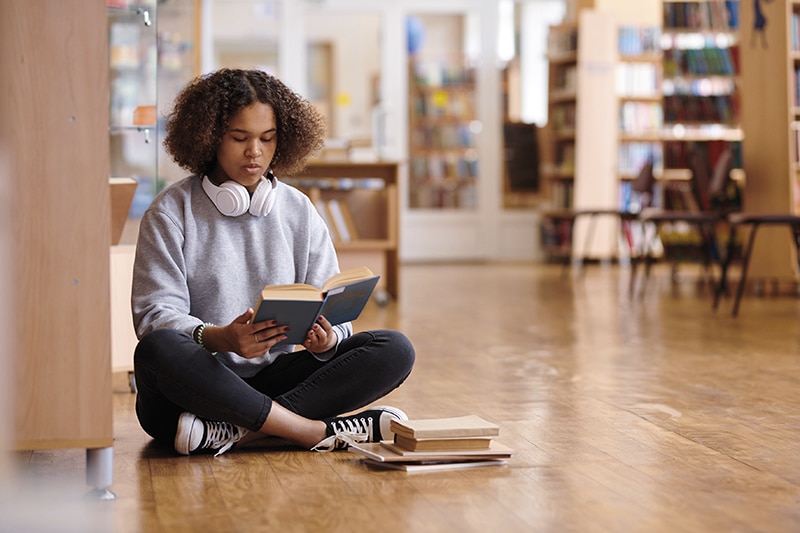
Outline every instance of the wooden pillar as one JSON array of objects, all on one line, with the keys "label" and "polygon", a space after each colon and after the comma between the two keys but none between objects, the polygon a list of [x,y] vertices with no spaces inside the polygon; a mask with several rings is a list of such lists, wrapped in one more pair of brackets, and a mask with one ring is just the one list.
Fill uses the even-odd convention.
[{"label": "wooden pillar", "polygon": [[[743,205],[744,212],[788,214],[793,212],[791,129],[793,100],[789,93],[793,74],[789,55],[789,39],[790,9],[785,2],[761,3],[767,23],[763,30],[757,31],[754,27],[755,14],[752,2],[740,2],[741,23],[739,48],[741,60],[741,121],[744,134],[743,149],[743,166],[746,177]],[[780,226],[759,228],[748,276],[752,281],[793,281],[795,277],[794,248],[787,228]]]}]

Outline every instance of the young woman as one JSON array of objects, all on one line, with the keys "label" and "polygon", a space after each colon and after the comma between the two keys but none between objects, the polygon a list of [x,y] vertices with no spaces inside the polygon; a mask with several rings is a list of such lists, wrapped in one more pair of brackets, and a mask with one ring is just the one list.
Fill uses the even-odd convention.
[{"label": "young woman", "polygon": [[390,419],[407,417],[400,409],[380,405],[349,416],[341,415],[364,407],[399,386],[411,372],[416,353],[405,335],[388,329],[353,333],[351,323],[333,326],[322,316],[308,333],[301,348],[276,344],[285,338],[286,326],[272,321],[251,324],[252,306],[265,285],[296,283],[321,284],[338,270],[338,260],[326,226],[305,194],[277,180],[277,176],[299,172],[324,142],[324,122],[314,108],[274,77],[260,71],[225,69],[197,78],[179,93],[166,123],[165,149],[191,175],[161,191],[141,219],[134,269],[132,304],[134,324],[139,339],[134,358],[137,392],[136,408],[141,427],[157,441],[173,443],[177,452],[186,455],[200,451],[223,451],[261,436],[277,437],[306,448],[325,450],[346,446],[349,441],[374,441],[391,438]]}]

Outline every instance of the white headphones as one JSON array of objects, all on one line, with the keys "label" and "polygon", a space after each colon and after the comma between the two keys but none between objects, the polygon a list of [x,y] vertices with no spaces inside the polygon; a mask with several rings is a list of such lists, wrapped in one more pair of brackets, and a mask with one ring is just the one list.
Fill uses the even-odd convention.
[{"label": "white headphones", "polygon": [[267,216],[275,203],[278,180],[270,171],[267,178],[262,177],[251,198],[248,190],[240,184],[231,180],[223,182],[220,186],[215,185],[206,175],[202,181],[203,189],[216,207],[223,215],[234,217],[239,216],[249,211],[254,216]]}]

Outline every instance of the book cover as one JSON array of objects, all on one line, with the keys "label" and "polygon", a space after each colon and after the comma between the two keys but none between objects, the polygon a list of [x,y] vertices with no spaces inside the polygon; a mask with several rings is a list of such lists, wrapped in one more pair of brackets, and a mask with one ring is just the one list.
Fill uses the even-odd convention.
[{"label": "book cover", "polygon": [[397,446],[406,450],[415,451],[457,450],[489,449],[491,442],[491,437],[442,438],[436,438],[418,439],[406,437],[399,434],[395,434],[394,441]]},{"label": "book cover", "polygon": [[394,443],[390,441],[383,441],[379,443],[359,443],[350,445],[347,451],[379,462],[396,462],[415,463],[435,461],[453,461],[483,459],[509,459],[514,453],[512,449],[493,440],[489,449],[481,450],[439,451],[415,452],[399,449],[393,449]]},{"label": "book cover", "polygon": [[375,275],[368,278],[352,282],[344,286],[334,288],[327,291],[319,314],[323,315],[333,325],[356,320],[367,303],[381,276]]},{"label": "book cover", "polygon": [[502,466],[507,465],[507,460],[503,459],[473,460],[451,461],[437,461],[414,463],[406,463],[384,462],[363,458],[362,461],[371,468],[389,470],[397,470],[409,473],[418,473],[464,469],[475,468],[487,466]]},{"label": "book cover", "polygon": [[405,458],[417,458],[421,457],[444,459],[452,457],[483,457],[487,456],[496,457],[500,456],[505,457],[510,456],[513,451],[496,441],[491,441],[488,447],[482,449],[424,450],[413,451],[402,448],[395,443],[387,440],[380,443],[381,446],[392,453]]},{"label": "book cover", "polygon": [[499,426],[475,415],[465,415],[467,416],[430,419],[407,420],[403,421],[397,420],[391,420],[391,429],[396,434],[412,438],[441,438],[495,436],[499,435]]},{"label": "book cover", "polygon": [[307,333],[321,314],[334,325],[355,320],[360,314],[367,303],[380,277],[366,267],[362,267],[344,271],[332,277],[319,289],[307,284],[296,284],[269,286],[265,287],[255,307],[253,323],[275,319],[279,325],[288,325],[291,329],[286,333],[287,338],[278,344],[301,344],[305,339]]}]

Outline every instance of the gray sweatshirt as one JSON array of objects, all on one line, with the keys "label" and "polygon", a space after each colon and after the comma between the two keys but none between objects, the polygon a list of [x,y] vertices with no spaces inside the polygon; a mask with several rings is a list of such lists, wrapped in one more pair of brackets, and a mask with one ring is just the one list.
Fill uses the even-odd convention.
[{"label": "gray sweatshirt", "polygon": [[[203,190],[200,177],[191,176],[166,188],[158,194],[142,217],[135,257],[131,300],[134,326],[138,338],[155,329],[172,328],[191,335],[196,327],[204,322],[225,326],[255,304],[265,285],[306,283],[319,287],[331,276],[339,272],[337,256],[326,225],[308,198],[299,190],[279,181],[274,206],[267,216],[257,217],[249,213],[231,218],[220,213]],[[233,353],[218,353],[217,357],[242,377],[252,376],[282,353],[294,350],[294,346],[279,346],[261,358],[245,359]],[[333,327],[340,341],[352,334],[352,325],[348,323]],[[333,355],[333,350],[316,356],[323,360]]]}]

